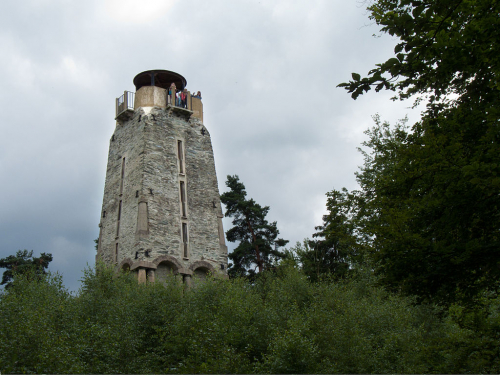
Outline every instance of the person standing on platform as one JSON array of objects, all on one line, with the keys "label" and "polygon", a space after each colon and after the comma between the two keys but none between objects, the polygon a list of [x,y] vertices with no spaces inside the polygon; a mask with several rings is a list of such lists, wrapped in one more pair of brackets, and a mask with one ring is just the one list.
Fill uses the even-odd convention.
[{"label": "person standing on platform", "polygon": [[181,98],[181,107],[183,108],[187,108],[187,89],[184,89],[181,94],[180,96]]}]

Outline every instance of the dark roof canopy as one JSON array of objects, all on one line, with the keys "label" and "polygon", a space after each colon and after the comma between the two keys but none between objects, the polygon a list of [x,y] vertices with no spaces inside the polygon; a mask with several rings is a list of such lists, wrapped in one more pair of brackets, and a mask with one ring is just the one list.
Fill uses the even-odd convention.
[{"label": "dark roof canopy", "polygon": [[133,82],[136,87],[136,91],[145,86],[155,86],[160,87],[165,89],[169,88],[172,83],[175,83],[177,89],[182,90],[186,87],[187,83],[186,79],[181,75],[177,73],[171,71],[165,70],[149,70],[140,73],[135,76]]}]

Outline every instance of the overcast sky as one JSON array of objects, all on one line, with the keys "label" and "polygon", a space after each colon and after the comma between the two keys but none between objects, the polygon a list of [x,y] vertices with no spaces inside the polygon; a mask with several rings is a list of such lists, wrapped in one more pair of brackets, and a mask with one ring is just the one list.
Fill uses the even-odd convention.
[{"label": "overcast sky", "polygon": [[[64,0],[3,0],[0,15],[0,197],[0,259],[22,249],[53,253],[54,258],[49,270],[62,272],[65,286],[77,291],[83,269],[95,259],[94,241],[98,233],[109,141],[115,125],[115,99],[126,90],[135,91],[132,80],[137,73],[151,69],[166,69],[180,73],[188,80],[188,90],[203,92],[204,123],[211,133],[220,191],[225,191],[226,175],[237,174],[246,186],[248,195],[262,205],[270,206],[269,220],[277,221],[281,236],[292,244],[312,235],[325,212],[325,193],[335,188],[357,188],[354,173],[363,160],[357,149],[365,138],[363,132],[373,124],[371,117],[376,113],[393,123],[407,114],[413,123],[420,113],[408,108],[411,103],[390,101],[391,93],[370,93],[355,101],[336,85],[349,79],[352,72],[367,73],[374,65],[390,57],[397,41],[389,36],[379,36],[378,28],[370,22],[363,2],[340,0]],[[225,219],[225,230],[230,228],[230,219]]]}]

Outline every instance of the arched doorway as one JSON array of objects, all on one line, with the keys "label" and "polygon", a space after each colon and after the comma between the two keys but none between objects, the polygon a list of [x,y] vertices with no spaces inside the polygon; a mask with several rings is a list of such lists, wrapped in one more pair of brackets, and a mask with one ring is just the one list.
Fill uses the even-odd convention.
[{"label": "arched doorway", "polygon": [[176,275],[178,271],[178,267],[173,263],[169,261],[162,261],[157,265],[156,274],[156,281],[160,282],[164,282],[165,281],[170,277]]},{"label": "arched doorway", "polygon": [[132,262],[129,258],[125,258],[118,266],[118,270],[124,272],[130,272],[131,268]]},{"label": "arched doorway", "polygon": [[123,272],[130,272],[130,266],[127,262],[126,264],[122,265],[121,270]]},{"label": "arched doorway", "polygon": [[193,277],[196,279],[202,279],[200,280],[206,279],[208,275],[214,272],[214,268],[209,262],[205,261],[196,261],[189,267],[190,269],[193,273]]},{"label": "arched doorway", "polygon": [[193,276],[198,279],[207,279],[205,278],[209,275],[210,271],[207,267],[202,267],[204,266],[196,268],[193,272]]}]

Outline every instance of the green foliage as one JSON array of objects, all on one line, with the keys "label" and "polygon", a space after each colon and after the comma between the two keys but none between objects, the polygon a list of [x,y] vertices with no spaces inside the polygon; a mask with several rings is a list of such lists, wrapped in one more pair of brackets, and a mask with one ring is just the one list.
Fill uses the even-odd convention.
[{"label": "green foliage", "polygon": [[13,373],[346,373],[433,373],[498,371],[499,300],[493,296],[485,295],[476,311],[455,304],[448,311],[437,311],[430,306],[416,305],[413,299],[392,294],[379,287],[371,271],[359,268],[349,277],[340,282],[325,278],[312,284],[304,274],[293,268],[281,267],[275,272],[262,272],[253,283],[244,278],[224,280],[210,278],[196,283],[189,291],[173,276],[164,283],[139,284],[132,275],[113,271],[99,265],[93,270],[86,270],[80,292],[73,296],[65,290],[58,275],[49,274],[30,282],[27,275],[17,275],[14,286],[0,295],[0,361],[3,371]]},{"label": "green foliage", "polygon": [[236,276],[255,275],[255,266],[260,272],[271,267],[274,261],[284,256],[277,248],[283,246],[289,241],[277,238],[279,232],[276,222],[268,223],[266,217],[269,210],[268,206],[263,207],[258,204],[252,199],[246,199],[247,195],[244,184],[240,182],[238,176],[227,176],[226,186],[231,190],[221,195],[221,201],[226,207],[225,217],[233,217],[233,227],[226,232],[227,241],[234,242],[239,241],[238,245],[228,257],[234,262],[229,269],[229,275]]},{"label": "green foliage", "polygon": [[439,100],[452,94],[463,98],[483,96],[483,100],[497,96],[500,89],[500,58],[498,52],[500,48],[500,4],[494,0],[445,0],[429,2],[418,0],[375,0],[368,8],[371,19],[381,26],[381,31],[400,39],[394,50],[394,56],[370,71],[367,77],[361,78],[360,74],[352,73],[353,80],[339,85],[347,89],[354,99],[373,88],[378,92],[383,89],[398,91],[400,98],[406,98],[416,94],[432,94],[431,101]]},{"label": "green foliage", "polygon": [[15,274],[29,274],[32,279],[36,279],[43,275],[49,264],[52,259],[52,254],[41,253],[40,257],[37,258],[33,257],[33,251],[22,250],[18,250],[15,255],[11,255],[5,258],[0,259],[0,268],[6,268],[3,274],[1,285],[5,285],[6,289],[12,286],[13,280]]},{"label": "green foliage", "polygon": [[355,206],[353,220],[358,231],[364,235],[364,251],[374,263],[376,270],[382,277],[381,281],[392,288],[440,303],[450,303],[454,301],[473,302],[475,295],[486,289],[496,290],[500,273],[499,233],[500,219],[498,212],[500,197],[497,192],[500,172],[500,154],[494,151],[498,143],[488,135],[488,131],[475,122],[474,129],[465,130],[470,124],[466,115],[458,109],[443,112],[436,121],[426,118],[409,130],[404,121],[392,127],[375,116],[375,127],[367,132],[370,139],[363,144],[367,149],[363,151],[365,162],[357,176],[361,189],[351,193]]},{"label": "green foliage", "polygon": [[458,301],[471,304],[485,290],[497,290],[500,273],[500,217],[498,213],[500,205],[500,157],[499,148],[500,94],[499,72],[500,2],[491,0],[449,0],[427,3],[417,0],[376,0],[368,7],[370,18],[382,27],[382,31],[400,39],[395,49],[395,56],[371,70],[365,79],[353,74],[353,81],[338,85],[346,88],[355,98],[374,86],[376,90],[389,89],[398,92],[401,100],[417,94],[417,101],[428,98],[427,109],[421,120],[410,129],[399,123],[393,128],[376,118],[376,127],[368,132],[370,139],[365,144],[371,151],[365,153],[365,163],[357,177],[362,191],[353,193],[357,198],[357,225],[370,243],[370,254],[384,283],[394,289],[417,295],[422,299],[448,304]]},{"label": "green foliage", "polygon": [[352,267],[355,261],[359,261],[360,250],[363,242],[357,229],[356,221],[354,220],[357,207],[356,196],[345,189],[341,191],[333,190],[327,194],[327,214],[323,216],[323,225],[316,227],[317,232],[313,234],[314,240],[305,240],[303,246],[299,244],[292,250],[297,254],[298,260],[304,273],[312,280],[316,281],[323,275],[328,274],[336,278],[341,278],[346,276]]},{"label": "green foliage", "polygon": [[475,306],[465,306],[454,303],[449,307],[443,320],[448,329],[448,336],[434,340],[432,345],[428,345],[426,349],[428,357],[436,360],[436,372],[469,373],[498,373],[500,369],[499,355],[500,351],[499,339],[500,335],[500,322],[499,318],[500,302],[499,296],[491,293],[483,293],[476,301]]},{"label": "green foliage", "polygon": [[71,308],[70,295],[63,286],[61,276],[50,274],[46,275],[34,274],[29,272],[14,274],[15,282],[0,297],[0,364],[2,372],[11,373],[81,373],[83,369],[81,362],[73,353],[74,312]]}]

